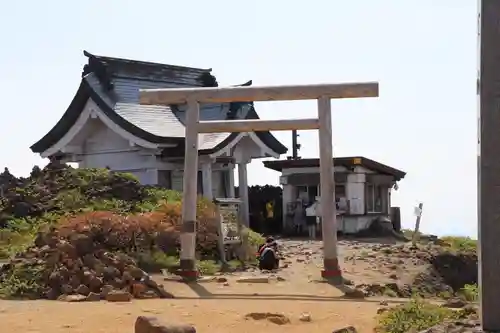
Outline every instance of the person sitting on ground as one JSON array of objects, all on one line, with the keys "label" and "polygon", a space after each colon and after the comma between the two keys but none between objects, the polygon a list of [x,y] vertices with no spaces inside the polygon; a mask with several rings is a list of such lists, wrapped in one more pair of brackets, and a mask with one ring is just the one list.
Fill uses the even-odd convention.
[{"label": "person sitting on ground", "polygon": [[267,237],[265,243],[264,243],[260,245],[259,246],[256,254],[258,259],[260,256],[261,251],[270,244],[276,241],[274,239],[273,237]]},{"label": "person sitting on ground", "polygon": [[279,259],[277,255],[277,243],[272,237],[268,237],[265,244],[260,245],[257,255],[258,255],[259,267],[260,270],[276,270],[279,266]]}]

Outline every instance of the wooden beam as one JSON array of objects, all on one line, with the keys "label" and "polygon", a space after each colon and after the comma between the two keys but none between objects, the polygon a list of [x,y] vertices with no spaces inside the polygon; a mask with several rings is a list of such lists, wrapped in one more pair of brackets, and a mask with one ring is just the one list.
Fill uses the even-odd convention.
[{"label": "wooden beam", "polygon": [[214,133],[237,132],[271,131],[284,131],[296,129],[301,130],[319,129],[319,123],[318,119],[298,119],[292,120],[288,120],[235,120],[213,121],[200,121],[198,124],[198,133]]},{"label": "wooden beam", "polygon": [[366,83],[352,83],[330,84],[303,85],[285,86],[237,87],[195,88],[153,89],[140,89],[140,103],[148,105],[184,104],[188,99],[192,99],[202,103],[217,103],[238,102],[261,101],[305,100],[316,99],[323,97],[334,99],[343,98],[352,98],[375,97],[379,97],[379,88],[377,82],[370,82]]}]

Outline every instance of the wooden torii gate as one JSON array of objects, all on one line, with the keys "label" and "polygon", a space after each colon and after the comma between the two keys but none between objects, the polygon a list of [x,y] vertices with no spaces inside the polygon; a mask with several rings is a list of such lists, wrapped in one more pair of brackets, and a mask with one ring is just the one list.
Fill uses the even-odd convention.
[{"label": "wooden torii gate", "polygon": [[[180,263],[181,273],[186,278],[195,280],[198,276],[195,254],[196,242],[196,215],[198,160],[198,134],[202,133],[301,130],[319,129],[320,174],[322,230],[324,259],[322,277],[341,283],[342,279],[337,256],[337,235],[336,220],[334,172],[332,148],[332,134],[331,99],[348,98],[378,97],[379,91],[377,82],[357,83],[310,85],[255,87],[149,89],[140,91],[140,104],[157,105],[188,104],[186,117],[185,162],[183,184],[182,225],[180,239],[181,244]],[[199,121],[199,103],[219,103],[261,101],[307,100],[316,99],[318,104],[318,117],[309,119],[279,120],[243,120]]]}]

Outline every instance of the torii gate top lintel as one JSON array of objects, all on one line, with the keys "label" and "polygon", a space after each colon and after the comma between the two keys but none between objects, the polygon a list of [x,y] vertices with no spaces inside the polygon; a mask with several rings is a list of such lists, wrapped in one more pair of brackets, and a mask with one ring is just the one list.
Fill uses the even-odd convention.
[{"label": "torii gate top lintel", "polygon": [[181,88],[159,89],[148,89],[140,90],[140,104],[157,105],[180,104],[186,103],[189,99],[201,103],[220,103],[233,102],[266,101],[305,100],[318,99],[321,97],[328,97],[332,99],[349,98],[379,97],[379,86],[378,82],[365,82],[363,83],[351,83],[329,84],[278,86],[250,86],[203,88]]}]

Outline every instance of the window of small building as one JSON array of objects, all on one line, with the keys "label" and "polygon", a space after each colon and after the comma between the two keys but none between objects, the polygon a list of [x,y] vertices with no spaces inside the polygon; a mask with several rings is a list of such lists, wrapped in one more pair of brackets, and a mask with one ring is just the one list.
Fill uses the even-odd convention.
[{"label": "window of small building", "polygon": [[368,213],[380,213],[384,212],[383,208],[384,206],[383,202],[384,202],[384,187],[380,185],[370,184],[366,184],[366,205]]},{"label": "window of small building", "polygon": [[335,192],[336,200],[340,198],[345,198],[346,196],[346,188],[345,184],[336,184],[335,187]]},{"label": "window of small building", "polygon": [[[315,186],[297,186],[297,198],[298,198],[304,201],[313,202],[315,201],[316,197],[320,196],[320,185]],[[335,184],[335,199],[337,202],[339,198],[346,198],[346,188],[345,184]]]}]

